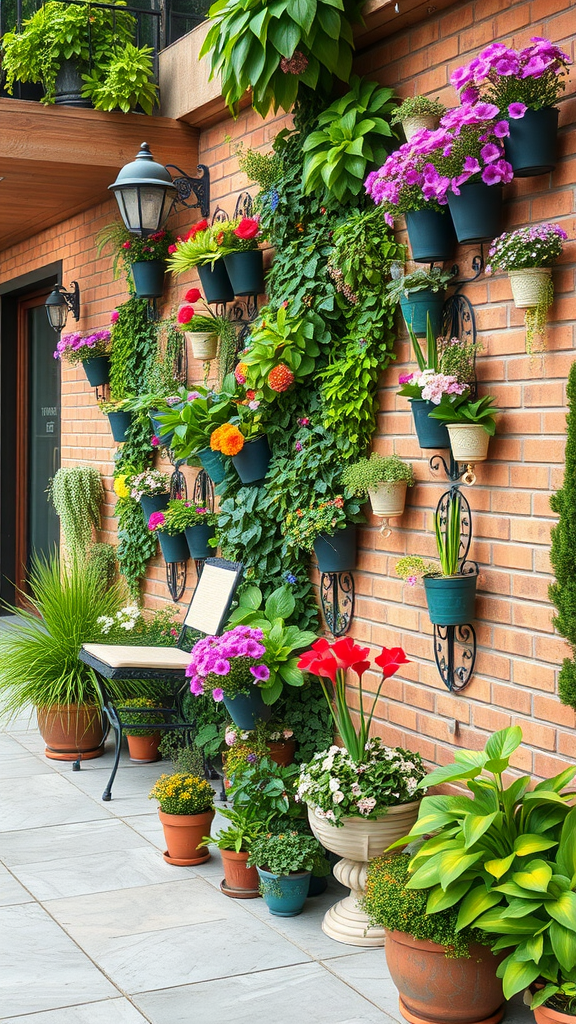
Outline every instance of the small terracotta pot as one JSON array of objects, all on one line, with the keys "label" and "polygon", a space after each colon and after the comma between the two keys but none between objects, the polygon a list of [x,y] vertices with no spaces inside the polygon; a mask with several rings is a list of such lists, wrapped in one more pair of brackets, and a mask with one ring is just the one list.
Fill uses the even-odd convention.
[{"label": "small terracotta pot", "polygon": [[534,1009],[534,1013],[536,1024],[575,1024],[576,1018],[574,1015],[568,1015],[547,1006],[543,1005]]},{"label": "small terracotta pot", "polygon": [[142,736],[138,736],[127,734],[127,738],[130,760],[135,762],[146,763],[157,762],[161,757],[158,749],[161,739],[161,735],[158,730],[150,735]]},{"label": "small terracotta pot", "polygon": [[294,762],[294,758],[296,743],[294,739],[289,739],[282,741],[267,741],[266,746],[268,747],[270,759],[280,766],[289,766]]},{"label": "small terracotta pot", "polygon": [[416,939],[406,933],[386,930],[385,953],[390,974],[399,992],[401,1014],[411,1024],[498,1024],[504,1013],[502,984],[495,974],[501,958],[494,956],[487,947],[476,944],[470,946],[470,958],[449,959],[445,956],[444,947],[429,941]]},{"label": "small terracotta pot", "polygon": [[101,756],[104,752],[104,735],[100,708],[96,706],[82,705],[54,705],[50,707],[37,707],[37,718],[39,731],[46,744],[45,755],[51,759],[70,761],[91,759]]},{"label": "small terracotta pot", "polygon": [[200,864],[210,859],[210,853],[207,847],[201,845],[202,839],[208,835],[215,813],[213,809],[209,811],[194,815],[181,815],[164,813],[159,807],[158,814],[163,827],[167,850],[163,855],[166,862],[179,866],[186,866]]},{"label": "small terracotta pot", "polygon": [[255,866],[248,868],[246,864],[249,854],[243,851],[239,852],[221,849],[221,854],[225,877],[220,886],[222,892],[231,898],[248,899],[260,897],[258,871]]}]

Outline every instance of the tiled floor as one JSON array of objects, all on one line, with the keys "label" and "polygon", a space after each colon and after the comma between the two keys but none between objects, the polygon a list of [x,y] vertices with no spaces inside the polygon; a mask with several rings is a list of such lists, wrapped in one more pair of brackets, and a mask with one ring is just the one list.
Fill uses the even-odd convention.
[{"label": "tiled floor", "polygon": [[[165,765],[132,766],[124,756],[110,804],[100,798],[110,769],[111,754],[83,764],[81,772],[73,772],[71,764],[46,760],[38,732],[21,724],[0,735],[0,1023],[5,1024],[207,1024],[361,1024],[392,1024],[400,1021],[396,991],[388,975],[383,951],[342,945],[325,936],[320,927],[323,913],[340,891],[334,879],[325,895],[308,901],[302,915],[291,919],[272,918],[262,900],[236,901],[223,897],[218,888],[222,873],[217,850],[209,862],[196,868],[177,868],[162,859],[163,837],[155,805],[146,796]],[[532,1024],[532,1014],[518,1001],[507,1012],[508,1024]]]}]

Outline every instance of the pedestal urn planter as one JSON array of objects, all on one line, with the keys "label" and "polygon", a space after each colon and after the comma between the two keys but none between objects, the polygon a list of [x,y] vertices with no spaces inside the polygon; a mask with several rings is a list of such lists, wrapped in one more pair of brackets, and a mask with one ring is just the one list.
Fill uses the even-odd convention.
[{"label": "pedestal urn planter", "polygon": [[358,904],[364,893],[369,860],[383,853],[389,845],[406,835],[417,819],[420,801],[389,807],[387,815],[372,819],[351,817],[345,818],[342,827],[337,827],[318,815],[316,809],[308,807],[309,824],[314,835],[325,848],[341,857],[333,869],[333,874],[340,883],[351,890],[350,894],[330,908],[323,919],[322,930],[330,937],[345,944],[364,947],[379,947],[385,944],[385,933],[382,927],[370,927],[368,917]]}]

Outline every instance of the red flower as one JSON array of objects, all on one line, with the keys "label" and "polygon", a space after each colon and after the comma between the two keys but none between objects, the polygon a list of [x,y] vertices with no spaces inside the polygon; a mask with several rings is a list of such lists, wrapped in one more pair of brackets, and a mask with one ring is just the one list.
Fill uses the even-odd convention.
[{"label": "red flower", "polygon": [[198,301],[201,297],[201,291],[197,288],[191,288],[186,292],[185,297],[186,301],[193,303]]},{"label": "red flower", "polygon": [[336,673],[339,666],[331,651],[330,646],[325,638],[321,638],[312,645],[312,649],[301,656],[298,663],[298,667],[303,671],[311,672],[312,674],[328,678],[335,684],[336,680]]},{"label": "red flower", "polygon": [[370,667],[370,662],[366,660],[370,650],[368,647],[364,648],[356,645],[350,637],[346,637],[338,640],[332,645],[332,650],[334,655],[344,670],[351,668],[360,676]]},{"label": "red flower", "polygon": [[402,664],[410,663],[410,659],[407,659],[404,650],[400,647],[390,649],[383,647],[381,655],[375,658],[375,663],[382,669],[384,679],[388,678],[395,674]]},{"label": "red flower", "polygon": [[246,391],[246,398],[250,401],[254,400],[256,395],[255,391],[251,389],[250,389]]},{"label": "red flower", "polygon": [[185,237],[184,241],[187,241],[194,238],[196,234],[209,228],[208,221],[204,219],[192,226],[192,227]]},{"label": "red flower", "polygon": [[129,241],[124,241],[126,242],[122,243],[122,248],[125,249],[130,249],[131,247],[131,242]]},{"label": "red flower", "polygon": [[249,240],[255,238],[259,231],[260,230],[258,221],[256,219],[243,217],[234,232],[237,237],[244,240]]},{"label": "red flower", "polygon": [[177,252],[177,248],[176,244],[171,244],[168,248],[168,250],[167,250],[169,254],[173,254]]},{"label": "red flower", "polygon": [[195,312],[192,306],[182,306],[178,311],[176,320],[180,324],[188,324],[192,319],[195,314]]}]

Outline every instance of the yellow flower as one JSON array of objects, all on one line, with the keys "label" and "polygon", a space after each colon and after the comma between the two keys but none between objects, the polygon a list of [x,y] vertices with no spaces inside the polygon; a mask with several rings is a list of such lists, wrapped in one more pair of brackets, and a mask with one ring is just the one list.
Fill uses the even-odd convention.
[{"label": "yellow flower", "polygon": [[120,498],[126,498],[130,496],[130,490],[126,484],[127,475],[123,474],[115,477],[114,482],[114,490],[116,494]]}]

